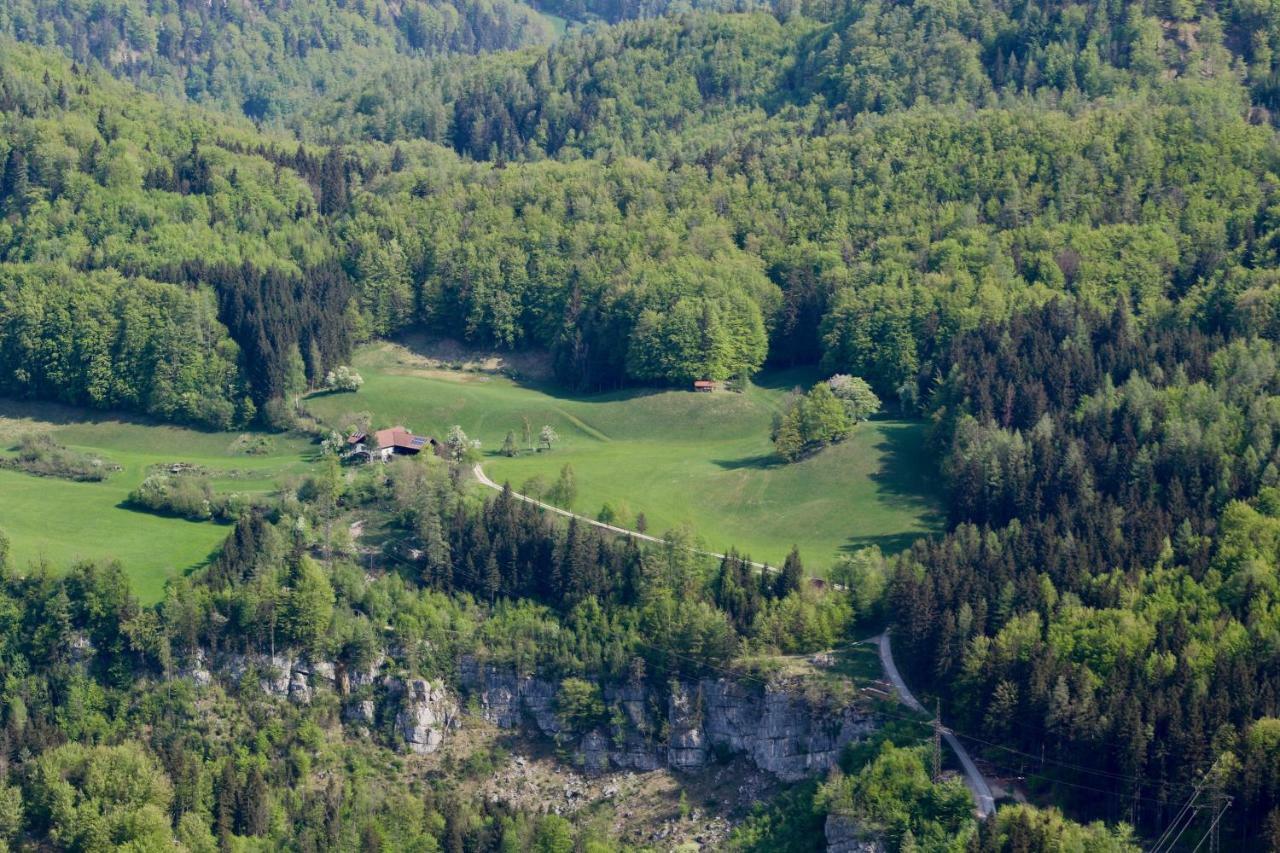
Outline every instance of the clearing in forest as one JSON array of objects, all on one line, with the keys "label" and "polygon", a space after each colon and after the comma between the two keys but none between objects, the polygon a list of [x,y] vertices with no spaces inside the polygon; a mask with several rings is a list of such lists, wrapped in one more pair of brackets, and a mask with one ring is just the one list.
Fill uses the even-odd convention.
[{"label": "clearing in forest", "polygon": [[21,569],[43,560],[60,572],[78,560],[120,560],[130,578],[133,591],[145,602],[159,599],[167,576],[205,563],[229,532],[225,525],[160,516],[127,507],[127,496],[150,472],[179,462],[208,471],[211,485],[219,492],[268,492],[284,472],[304,470],[307,456],[313,452],[304,439],[289,436],[197,431],[126,415],[100,413],[54,404],[0,400],[0,455],[11,455],[13,446],[24,434],[45,434],[70,450],[101,457],[121,467],[101,482],[77,482],[0,468],[0,529],[10,540],[10,562]]},{"label": "clearing in forest", "polygon": [[[482,442],[482,465],[492,479],[521,491],[532,477],[551,485],[565,464],[573,467],[578,490],[571,509],[595,517],[606,503],[613,509],[616,524],[634,528],[637,514],[644,513],[651,534],[689,522],[710,551],[735,547],[757,560],[779,565],[793,543],[799,545],[809,573],[822,574],[838,554],[871,544],[893,552],[938,528],[939,519],[921,423],[883,418],[859,425],[848,440],[793,465],[774,455],[769,435],[772,416],[791,387],[811,384],[819,377],[811,371],[774,371],[761,374],[745,393],[636,390],[587,395],[569,394],[542,380],[513,381],[498,366],[488,370],[425,356],[416,349],[381,342],[359,350],[355,365],[366,381],[358,394],[313,395],[308,408],[326,422],[338,424],[348,412],[367,411],[378,427],[402,424],[417,433],[443,438],[454,423]],[[549,452],[523,451],[513,459],[499,452],[509,430],[523,446],[524,418],[531,424],[535,444],[542,425],[551,425],[561,438]]]}]

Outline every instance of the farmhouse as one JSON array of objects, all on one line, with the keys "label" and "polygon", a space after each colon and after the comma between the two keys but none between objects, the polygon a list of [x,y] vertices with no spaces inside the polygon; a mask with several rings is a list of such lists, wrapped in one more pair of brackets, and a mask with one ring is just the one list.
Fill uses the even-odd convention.
[{"label": "farmhouse", "polygon": [[351,456],[367,456],[368,460],[388,461],[395,455],[416,455],[429,445],[436,454],[443,452],[440,443],[433,437],[416,435],[402,425],[369,433],[357,433],[348,438]]}]

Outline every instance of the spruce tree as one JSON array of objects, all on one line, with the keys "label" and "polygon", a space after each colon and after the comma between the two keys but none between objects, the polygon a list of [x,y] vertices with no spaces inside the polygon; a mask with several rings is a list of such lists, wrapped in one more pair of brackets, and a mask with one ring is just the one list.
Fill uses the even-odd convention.
[{"label": "spruce tree", "polygon": [[782,569],[776,578],[775,593],[776,598],[782,598],[800,589],[804,575],[804,571],[797,545],[793,547],[785,559]]}]

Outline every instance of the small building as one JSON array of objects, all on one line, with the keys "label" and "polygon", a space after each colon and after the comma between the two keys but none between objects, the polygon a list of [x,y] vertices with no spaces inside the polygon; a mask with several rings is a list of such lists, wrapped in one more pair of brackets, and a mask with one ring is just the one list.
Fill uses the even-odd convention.
[{"label": "small building", "polygon": [[396,455],[416,455],[428,446],[439,456],[442,452],[442,445],[433,437],[416,435],[402,425],[369,433],[357,433],[348,438],[348,444],[351,448],[351,455],[366,455],[369,461],[377,460],[386,462]]},{"label": "small building", "polygon": [[695,380],[693,384],[694,390],[700,392],[710,392],[715,391],[717,383],[710,380]]}]

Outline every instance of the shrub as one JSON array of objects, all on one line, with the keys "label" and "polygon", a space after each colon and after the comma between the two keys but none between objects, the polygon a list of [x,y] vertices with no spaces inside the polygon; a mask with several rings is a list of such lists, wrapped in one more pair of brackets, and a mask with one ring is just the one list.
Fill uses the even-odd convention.
[{"label": "shrub", "polygon": [[77,452],[59,444],[48,435],[29,435],[22,438],[16,448],[17,452],[13,458],[0,461],[4,466],[21,470],[34,475],[56,477],[77,481],[102,481],[112,472],[120,470],[120,466],[109,462],[102,458]]},{"label": "shrub", "polygon": [[361,375],[349,366],[344,365],[327,372],[325,379],[324,388],[331,391],[342,392],[357,392],[364,382]]},{"label": "shrub", "polygon": [[236,493],[230,494],[218,494],[214,492],[208,479],[204,476],[152,474],[128,495],[128,501],[131,505],[157,513],[177,516],[197,521],[212,520],[225,523],[233,522],[257,503],[253,498]]}]

